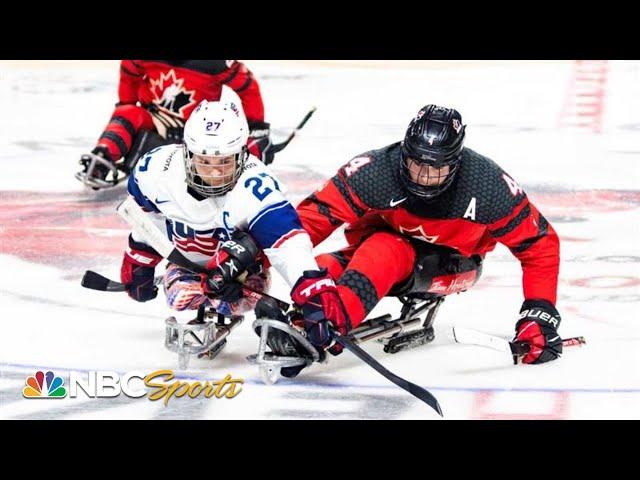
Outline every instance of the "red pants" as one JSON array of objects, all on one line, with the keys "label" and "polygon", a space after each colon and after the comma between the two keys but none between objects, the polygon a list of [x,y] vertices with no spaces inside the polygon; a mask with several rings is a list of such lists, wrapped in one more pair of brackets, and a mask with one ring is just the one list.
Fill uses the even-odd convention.
[{"label": "red pants", "polygon": [[345,232],[345,236],[351,245],[345,249],[316,257],[319,266],[327,269],[336,283],[339,295],[351,322],[352,329],[357,327],[385,295],[398,295],[441,296],[463,292],[475,284],[482,272],[482,257],[475,255],[471,257],[465,257],[448,247],[416,241],[415,245],[408,239],[399,233],[387,230],[380,230],[380,226],[369,224]]},{"label": "red pants", "polygon": [[350,319],[352,328],[357,327],[375,306],[392,288],[396,284],[408,279],[413,272],[416,253],[410,242],[400,234],[384,231],[378,231],[367,238],[359,244],[350,246],[337,252],[319,255],[316,259],[321,268],[327,268],[336,283],[339,295]]},{"label": "red pants", "polygon": [[108,124],[98,141],[98,145],[102,145],[106,147],[109,153],[109,160],[116,161],[127,154],[130,150],[135,138],[140,130],[156,130],[150,113],[142,107],[131,105],[122,105],[116,107]]}]

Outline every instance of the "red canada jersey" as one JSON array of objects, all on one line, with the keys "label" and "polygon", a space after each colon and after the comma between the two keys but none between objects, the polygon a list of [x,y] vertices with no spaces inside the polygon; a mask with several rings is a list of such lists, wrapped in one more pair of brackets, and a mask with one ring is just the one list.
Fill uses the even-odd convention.
[{"label": "red canada jersey", "polygon": [[300,203],[296,210],[315,247],[342,224],[347,223],[350,230],[389,228],[414,239],[454,248],[466,257],[476,254],[483,256],[495,248],[497,242],[505,244],[521,263],[523,271],[523,287],[525,299],[544,299],[555,305],[559,270],[559,238],[550,224],[529,200],[520,186],[493,161],[467,148],[463,148],[461,163],[454,182],[446,191],[429,202],[411,195],[405,188],[400,176],[400,141],[378,150],[369,151],[353,159],[345,165],[323,186]]},{"label": "red canada jersey", "polygon": [[120,104],[134,104],[139,101],[142,105],[154,104],[161,110],[184,120],[188,119],[194,108],[204,99],[212,101],[220,100],[222,85],[226,85],[236,91],[241,99],[247,120],[251,122],[264,122],[264,107],[258,83],[246,66],[240,62],[232,60],[121,60],[120,79],[118,92]]}]

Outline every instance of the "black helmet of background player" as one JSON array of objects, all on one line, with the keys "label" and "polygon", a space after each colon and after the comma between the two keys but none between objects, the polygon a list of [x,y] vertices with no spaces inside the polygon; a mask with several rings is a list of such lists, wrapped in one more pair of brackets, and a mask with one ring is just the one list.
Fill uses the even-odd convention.
[{"label": "black helmet of background player", "polygon": [[461,114],[454,109],[446,108],[434,105],[427,105],[421,109],[409,124],[401,149],[400,175],[406,188],[411,194],[424,199],[433,199],[450,187],[460,164],[465,134],[465,127],[462,123]]}]

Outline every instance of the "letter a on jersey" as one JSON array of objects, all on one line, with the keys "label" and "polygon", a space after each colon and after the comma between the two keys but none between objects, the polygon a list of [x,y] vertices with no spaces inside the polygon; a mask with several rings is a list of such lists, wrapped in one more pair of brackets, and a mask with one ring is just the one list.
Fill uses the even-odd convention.
[{"label": "letter a on jersey", "polygon": [[463,216],[463,218],[468,218],[472,220],[476,220],[476,197],[472,197],[472,198]]}]

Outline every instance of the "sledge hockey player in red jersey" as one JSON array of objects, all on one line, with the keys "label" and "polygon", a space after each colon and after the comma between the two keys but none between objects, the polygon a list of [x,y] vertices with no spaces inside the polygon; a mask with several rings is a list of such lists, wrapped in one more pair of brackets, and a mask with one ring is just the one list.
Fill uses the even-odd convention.
[{"label": "sledge hockey player in red jersey", "polygon": [[264,107],[258,82],[243,63],[232,60],[122,60],[120,64],[120,77],[118,91],[119,100],[105,129],[92,152],[81,156],[80,163],[84,169],[76,174],[76,178],[96,190],[115,185],[130,173],[141,155],[157,146],[182,142],[184,124],[195,107],[203,100],[216,101],[220,99],[223,85],[233,89],[240,97],[250,127],[249,151],[268,165],[273,159],[270,136],[270,125],[264,121]]},{"label": "sledge hockey player in red jersey", "polygon": [[383,297],[416,295],[440,297],[467,290],[478,281],[485,255],[499,242],[507,246],[522,265],[524,301],[515,325],[515,340],[529,344],[529,351],[522,359],[523,363],[544,363],[558,358],[562,352],[562,341],[557,332],[561,319],[555,307],[559,264],[559,238],[550,224],[529,200],[522,188],[492,160],[464,146],[465,130],[460,113],[453,109],[427,104],[410,122],[403,141],[359,155],[345,165],[321,188],[301,202],[296,210],[315,247],[343,224],[347,224],[345,234],[348,244],[345,249],[315,257],[323,272],[306,272],[292,289],[292,299],[304,310],[304,326],[307,337],[315,346],[335,354],[342,350],[332,339],[330,325],[344,335],[357,328]]}]

